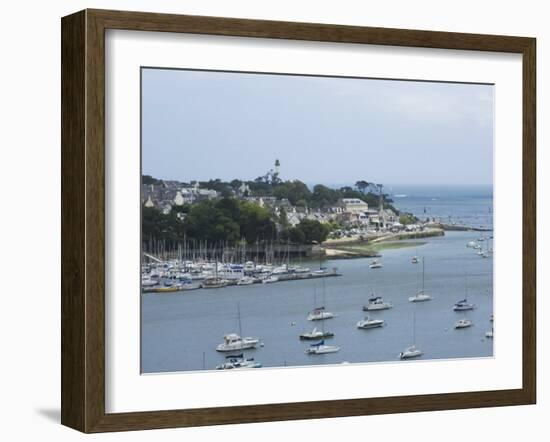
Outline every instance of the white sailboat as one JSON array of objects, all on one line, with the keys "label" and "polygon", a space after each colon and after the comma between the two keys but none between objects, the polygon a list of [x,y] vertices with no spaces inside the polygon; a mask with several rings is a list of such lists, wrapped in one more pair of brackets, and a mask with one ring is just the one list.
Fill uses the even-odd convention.
[{"label": "white sailboat", "polygon": [[[308,321],[315,321],[329,319],[334,318],[335,315],[331,312],[326,310],[324,305],[326,292],[325,287],[325,282],[323,278],[323,306],[319,307],[314,307],[314,310],[308,313],[307,318]],[[314,306],[316,302],[316,286],[314,289]]]},{"label": "white sailboat", "polygon": [[453,309],[455,311],[463,311],[472,310],[475,308],[475,304],[469,303],[467,302],[468,292],[467,275],[465,275],[465,295],[464,299],[459,301],[454,304]]},{"label": "white sailboat", "polygon": [[399,357],[401,360],[414,358],[419,357],[423,355],[422,351],[416,347],[416,332],[415,328],[416,324],[415,315],[413,312],[413,345],[412,345],[404,350],[405,351],[400,352]]},{"label": "white sailboat", "polygon": [[242,337],[242,332],[240,312],[240,304],[237,305],[238,312],[239,334],[233,333],[228,334],[224,336],[224,341],[215,348],[219,352],[236,351],[248,349],[256,348],[259,342],[259,338],[247,337]]},{"label": "white sailboat", "polygon": [[423,302],[428,301],[433,299],[433,297],[425,293],[425,260],[423,256],[422,261],[422,289],[417,292],[414,296],[408,298],[409,302]]}]

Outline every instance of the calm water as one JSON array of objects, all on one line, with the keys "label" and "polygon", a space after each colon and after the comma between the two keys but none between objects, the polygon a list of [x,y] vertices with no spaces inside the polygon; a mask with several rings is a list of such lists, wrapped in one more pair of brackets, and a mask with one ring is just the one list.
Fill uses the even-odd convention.
[{"label": "calm water", "polygon": [[[299,334],[321,325],[321,321],[311,322],[306,320],[307,313],[313,308],[315,292],[318,305],[323,302],[323,282],[319,280],[295,281],[168,294],[142,294],[142,372],[156,372],[211,369],[224,360],[224,355],[214,351],[225,333],[238,332],[238,310],[240,306],[242,335],[258,337],[266,345],[245,352],[246,357],[253,357],[266,367],[326,364],[349,362],[370,362],[396,360],[400,351],[413,343],[413,317],[416,317],[416,344],[425,352],[424,359],[443,358],[482,357],[492,356],[492,341],[484,338],[485,332],[491,329],[490,317],[493,311],[492,259],[483,259],[465,245],[480,235],[474,232],[447,232],[446,236],[424,240],[428,243],[417,247],[383,251],[383,269],[368,269],[369,259],[326,261],[325,266],[338,267],[343,277],[325,279],[325,306],[338,317],[324,321],[325,330],[334,332],[334,338],[325,340],[327,344],[341,346],[338,353],[323,355],[307,355],[303,353],[311,342],[299,340]],[[372,291],[394,304],[393,309],[369,313],[373,317],[385,319],[387,326],[363,331],[356,328],[356,322],[364,317],[363,307]],[[425,303],[409,303],[408,297],[414,295],[421,282],[421,264],[412,264],[410,260],[414,254],[425,258],[425,290],[435,298]],[[477,309],[467,312],[453,312],[453,303],[465,297],[465,273],[467,273],[468,300],[476,304]],[[454,322],[463,317],[471,319],[474,325],[468,329],[454,330]]]},{"label": "calm water", "polygon": [[395,206],[403,211],[412,213],[423,220],[429,217],[439,219],[443,222],[450,222],[475,227],[492,228],[493,220],[493,199],[492,186],[439,186],[435,188],[431,186],[416,186],[392,186],[392,192]]}]

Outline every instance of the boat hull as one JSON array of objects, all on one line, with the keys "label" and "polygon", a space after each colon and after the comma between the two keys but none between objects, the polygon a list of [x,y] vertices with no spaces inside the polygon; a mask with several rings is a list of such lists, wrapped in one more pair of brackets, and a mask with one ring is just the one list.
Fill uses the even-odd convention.
[{"label": "boat hull", "polygon": [[321,339],[332,338],[334,337],[334,333],[330,332],[324,332],[326,333],[322,333],[313,335],[304,334],[300,335],[300,340],[317,340]]},{"label": "boat hull", "polygon": [[317,355],[322,354],[326,354],[338,352],[340,348],[336,346],[318,346],[320,347],[306,349],[305,352],[306,354]]},{"label": "boat hull", "polygon": [[356,324],[358,329],[370,329],[383,327],[385,324],[385,322],[384,321],[367,323],[360,321]]}]

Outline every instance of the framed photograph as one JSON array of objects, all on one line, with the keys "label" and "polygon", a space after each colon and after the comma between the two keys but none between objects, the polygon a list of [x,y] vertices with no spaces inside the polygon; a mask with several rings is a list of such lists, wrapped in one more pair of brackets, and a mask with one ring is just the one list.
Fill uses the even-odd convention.
[{"label": "framed photograph", "polygon": [[535,292],[536,278],[535,38],[98,10],[87,10],[62,18],[62,423],[84,432],[98,432],[531,404],[536,400]]}]

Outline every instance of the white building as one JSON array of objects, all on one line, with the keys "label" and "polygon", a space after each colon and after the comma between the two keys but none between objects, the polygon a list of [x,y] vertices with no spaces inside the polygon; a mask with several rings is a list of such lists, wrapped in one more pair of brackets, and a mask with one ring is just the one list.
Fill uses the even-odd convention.
[{"label": "white building", "polygon": [[353,213],[355,214],[368,212],[368,204],[362,200],[357,198],[343,198],[342,203],[344,207],[344,212]]}]

